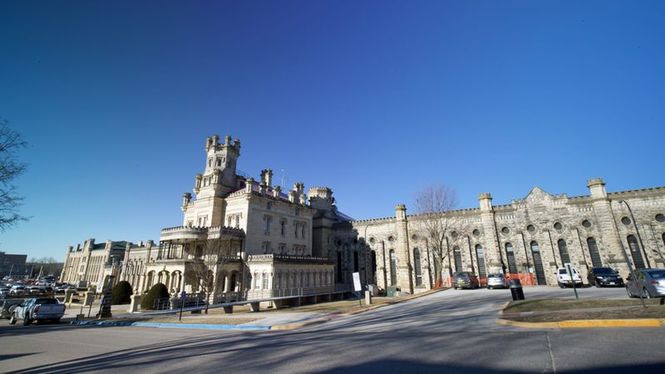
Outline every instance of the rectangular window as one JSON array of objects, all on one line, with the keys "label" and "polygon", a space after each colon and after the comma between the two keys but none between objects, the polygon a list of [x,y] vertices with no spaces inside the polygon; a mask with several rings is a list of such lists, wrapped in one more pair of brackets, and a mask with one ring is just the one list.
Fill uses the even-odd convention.
[{"label": "rectangular window", "polygon": [[235,228],[239,228],[240,224],[240,215],[236,215],[235,218]]},{"label": "rectangular window", "polygon": [[280,254],[285,254],[286,250],[286,243],[280,243],[279,246],[279,250]]},{"label": "rectangular window", "polygon": [[302,225],[301,223],[301,238],[305,239],[305,226],[307,226],[303,223]]},{"label": "rectangular window", "polygon": [[286,232],[286,227],[287,221],[284,219],[283,218],[280,222],[280,232],[282,237],[284,237]]},{"label": "rectangular window", "polygon": [[270,235],[271,221],[272,217],[266,215],[265,217],[264,215],[265,227],[265,235]]}]

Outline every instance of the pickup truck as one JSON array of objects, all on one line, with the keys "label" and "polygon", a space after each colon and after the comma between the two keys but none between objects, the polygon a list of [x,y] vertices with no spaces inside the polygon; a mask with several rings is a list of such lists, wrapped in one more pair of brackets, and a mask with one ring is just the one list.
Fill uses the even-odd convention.
[{"label": "pickup truck", "polygon": [[29,298],[31,299],[26,299],[12,311],[9,323],[13,325],[21,318],[23,321],[23,325],[28,325],[33,321],[45,321],[49,320],[58,323],[63,316],[65,311],[65,305],[59,303],[57,299],[53,298]]}]

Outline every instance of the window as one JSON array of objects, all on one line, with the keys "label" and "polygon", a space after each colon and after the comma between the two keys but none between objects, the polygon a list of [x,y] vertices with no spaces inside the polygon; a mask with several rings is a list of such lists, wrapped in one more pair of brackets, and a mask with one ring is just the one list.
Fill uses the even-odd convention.
[{"label": "window", "polygon": [[271,245],[270,241],[265,241],[263,242],[262,243],[262,249],[264,254],[271,253]]},{"label": "window", "polygon": [[299,224],[300,223],[295,222],[294,225],[294,234],[295,238],[298,238]]},{"label": "window", "polygon": [[270,201],[268,201],[266,205],[266,209],[269,210],[273,209],[272,208],[272,202]]},{"label": "window", "polygon": [[339,283],[343,282],[342,262],[342,252],[339,252],[338,250],[337,254],[336,273],[337,278],[337,282]]},{"label": "window", "polygon": [[209,160],[208,158],[208,167],[211,167],[212,165],[212,163],[213,161],[211,157]]},{"label": "window", "polygon": [[561,239],[557,241],[557,243],[562,262],[563,264],[571,262],[567,247],[565,240]]},{"label": "window", "polygon": [[421,259],[420,252],[418,248],[415,248],[413,253],[414,263],[415,280],[416,286],[422,286],[423,282],[422,281],[422,274]]},{"label": "window", "polygon": [[527,231],[531,233],[535,232],[535,226],[530,224],[530,225],[527,226]]},{"label": "window", "polygon": [[296,215],[294,216],[299,216],[300,214],[300,208],[296,208],[294,214]]},{"label": "window", "polygon": [[217,159],[216,161],[216,165],[219,167],[222,166],[222,159]]},{"label": "window", "polygon": [[602,267],[603,265],[595,239],[593,237],[589,237],[587,240],[587,244],[593,267]]},{"label": "window", "polygon": [[507,227],[503,227],[501,230],[502,233],[506,235],[510,233],[510,229]]},{"label": "window", "polygon": [[555,222],[553,226],[555,230],[561,230],[563,226],[562,225],[560,222]]},{"label": "window", "polygon": [[254,283],[255,287],[253,287],[257,290],[260,289],[261,284],[260,282],[259,275],[258,273],[254,273]]},{"label": "window", "polygon": [[397,268],[395,252],[392,248],[389,252],[390,264],[390,284],[392,285],[396,285],[397,281],[397,274],[396,272]]},{"label": "window", "polygon": [[262,276],[262,288],[265,289],[269,289],[269,284],[268,286],[269,280],[268,275],[267,273],[263,273]]},{"label": "window", "polygon": [[281,254],[285,254],[286,252],[286,243],[280,243],[278,247],[279,249],[279,253]]},{"label": "window", "polygon": [[505,246],[507,261],[508,263],[509,273],[513,274],[518,273],[513,247],[511,243],[506,243]]},{"label": "window", "polygon": [[453,249],[454,260],[455,270],[456,272],[460,272],[463,271],[462,261],[461,252],[459,248],[460,247],[455,246]]},{"label": "window", "polygon": [[265,217],[264,215],[265,227],[265,235],[270,235],[272,217],[267,215]]},{"label": "window", "polygon": [[485,264],[484,251],[481,245],[479,244],[475,246],[476,252],[478,267],[478,273],[479,277],[485,277],[486,275],[486,268]]},{"label": "window", "polygon": [[627,217],[625,216],[621,218],[621,222],[625,225],[626,225],[626,226],[631,224],[631,220]]},{"label": "window", "polygon": [[305,239],[305,228],[306,224],[302,223],[300,227],[301,229],[301,238]]},{"label": "window", "polygon": [[478,229],[474,229],[472,233],[473,235],[477,237],[478,236],[480,235],[480,231]]},{"label": "window", "polygon": [[239,228],[240,226],[240,215],[236,215],[235,218],[235,228]]},{"label": "window", "polygon": [[663,214],[657,214],[655,217],[656,221],[660,222],[662,222],[660,223],[665,222],[665,215]]},{"label": "window", "polygon": [[232,223],[232,219],[233,217],[229,215],[227,218],[227,227],[231,227]]},{"label": "window", "polygon": [[280,222],[280,233],[282,237],[284,237],[286,232],[286,227],[287,221],[284,219],[283,218]]},{"label": "window", "polygon": [[633,260],[634,266],[638,269],[642,269],[646,267],[642,255],[637,239],[634,235],[628,235],[627,240]]},{"label": "window", "polygon": [[586,228],[587,228],[587,229],[591,227],[592,225],[590,221],[585,219],[585,220],[582,221],[582,225]]}]

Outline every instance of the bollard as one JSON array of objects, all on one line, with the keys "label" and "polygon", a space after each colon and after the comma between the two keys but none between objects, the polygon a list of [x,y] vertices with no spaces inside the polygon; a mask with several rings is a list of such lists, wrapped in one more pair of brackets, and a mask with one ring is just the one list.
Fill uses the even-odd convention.
[{"label": "bollard", "polygon": [[514,279],[510,281],[510,288],[511,294],[513,301],[521,300],[525,299],[522,286],[520,280],[518,279]]},{"label": "bollard", "polygon": [[366,291],[365,292],[365,305],[371,305],[372,301],[372,291],[368,290]]}]

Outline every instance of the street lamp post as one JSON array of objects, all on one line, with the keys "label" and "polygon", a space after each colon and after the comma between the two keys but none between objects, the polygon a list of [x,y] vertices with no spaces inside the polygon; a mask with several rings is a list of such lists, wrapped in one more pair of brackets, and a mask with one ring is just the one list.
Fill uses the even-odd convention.
[{"label": "street lamp post", "polygon": [[627,207],[637,234],[637,235],[641,248],[643,251],[647,265],[648,268],[651,268],[650,263],[645,246],[644,245],[634,216],[632,210],[630,206],[625,200],[623,200],[619,201],[620,205],[622,203]]}]

